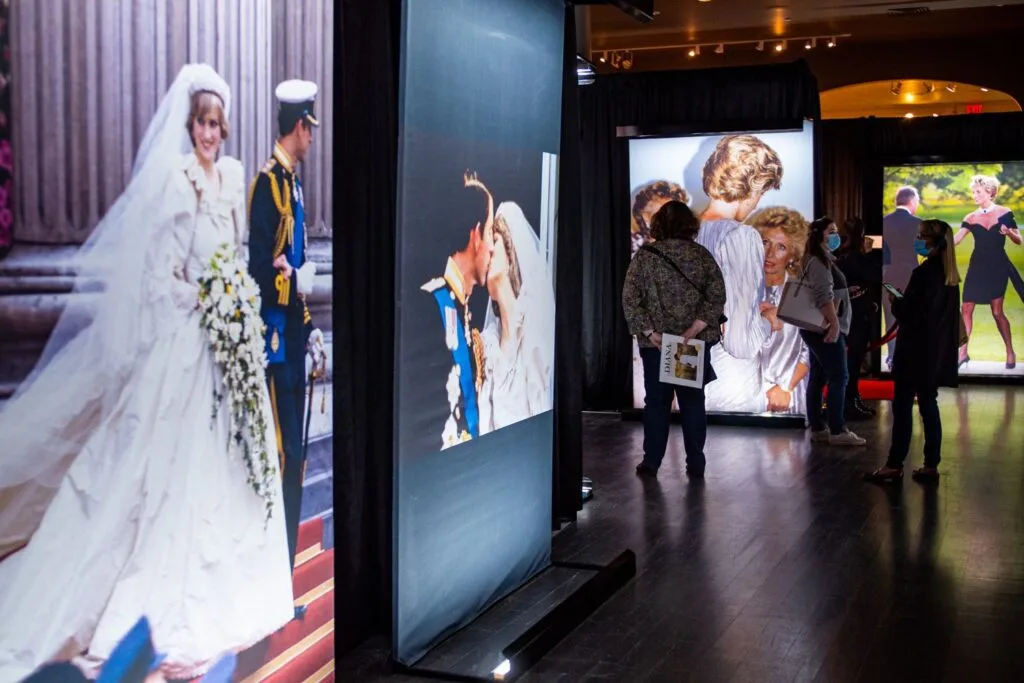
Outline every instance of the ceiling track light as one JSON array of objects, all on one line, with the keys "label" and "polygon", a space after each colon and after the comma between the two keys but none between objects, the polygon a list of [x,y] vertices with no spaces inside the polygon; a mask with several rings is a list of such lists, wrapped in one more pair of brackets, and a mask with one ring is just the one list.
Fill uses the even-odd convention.
[{"label": "ceiling track light", "polygon": [[811,50],[817,47],[817,38],[812,38],[806,42],[804,46],[806,50]]},{"label": "ceiling track light", "polygon": [[787,45],[787,41],[783,40],[775,45],[774,50],[780,53],[786,49]]},{"label": "ceiling track light", "polygon": [[827,48],[832,48],[836,47],[837,43],[836,38],[834,37],[830,37],[827,43]]},{"label": "ceiling track light", "polygon": [[947,84],[945,87],[947,91],[951,93],[955,93],[957,88],[957,84],[952,82]]},{"label": "ceiling track light", "polygon": [[718,54],[724,54],[725,50],[725,48],[724,44],[719,44],[715,49],[715,53]]}]

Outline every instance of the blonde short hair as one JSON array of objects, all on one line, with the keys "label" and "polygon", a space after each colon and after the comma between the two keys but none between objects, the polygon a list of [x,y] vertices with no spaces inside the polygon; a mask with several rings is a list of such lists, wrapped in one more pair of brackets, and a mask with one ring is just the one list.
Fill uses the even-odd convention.
[{"label": "blonde short hair", "polygon": [[742,201],[754,195],[762,195],[769,190],[781,188],[783,167],[778,155],[772,148],[754,135],[728,135],[721,139],[705,164],[703,171],[703,190],[708,197],[728,202]]},{"label": "blonde short hair", "polygon": [[798,212],[786,207],[777,206],[775,207],[767,207],[758,211],[747,219],[746,223],[757,230],[762,237],[769,231],[777,229],[781,230],[790,241],[790,252],[792,256],[788,269],[795,273],[798,269],[803,257],[804,247],[808,237],[809,225],[805,218]]},{"label": "blonde short hair", "polygon": [[998,179],[992,176],[976,175],[972,178],[970,186],[973,190],[974,187],[980,187],[988,193],[993,200],[998,193],[1000,186]]}]

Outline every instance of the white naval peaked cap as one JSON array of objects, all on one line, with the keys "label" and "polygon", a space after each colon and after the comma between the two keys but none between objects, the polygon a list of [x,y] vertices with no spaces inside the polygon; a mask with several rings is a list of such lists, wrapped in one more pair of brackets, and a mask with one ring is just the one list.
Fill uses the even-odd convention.
[{"label": "white naval peaked cap", "polygon": [[278,101],[284,104],[297,104],[314,101],[318,93],[318,87],[314,82],[296,79],[292,79],[281,82],[275,89],[275,96]]},{"label": "white naval peaked cap", "polygon": [[288,130],[298,121],[304,119],[312,126],[319,126],[319,122],[315,115],[314,108],[314,103],[319,87],[311,81],[292,79],[280,83],[275,90],[275,95],[279,102],[279,119]]}]

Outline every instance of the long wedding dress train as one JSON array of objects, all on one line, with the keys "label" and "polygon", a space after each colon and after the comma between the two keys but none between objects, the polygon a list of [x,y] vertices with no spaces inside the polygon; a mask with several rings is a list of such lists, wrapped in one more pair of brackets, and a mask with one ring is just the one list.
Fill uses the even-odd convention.
[{"label": "long wedding dress train", "polygon": [[[168,654],[162,669],[169,679],[200,676],[223,652],[243,649],[277,630],[293,618],[293,596],[271,406],[265,391],[263,401],[275,479],[272,519],[265,525],[264,500],[248,486],[242,456],[229,446],[228,405],[222,405],[215,420],[212,416],[213,391],[221,376],[194,308],[173,305],[160,308],[161,324],[171,328],[134,360],[113,393],[113,408],[100,418],[83,404],[76,424],[50,425],[47,420],[48,402],[62,402],[61,388],[75,381],[75,369],[55,361],[26,394],[16,398],[0,417],[5,428],[59,432],[62,446],[77,440],[79,447],[49,500],[41,487],[0,490],[0,524],[19,528],[0,528],[0,540],[22,533],[28,546],[0,561],[0,683],[19,681],[44,662],[87,654],[78,661],[98,667],[129,628],[144,614],[150,619],[156,650]],[[239,240],[245,225],[244,177],[239,161],[223,157],[217,165],[222,177],[220,196],[210,198],[205,177],[192,153],[182,158],[163,197],[176,211],[151,277],[160,278],[175,270],[191,285],[220,244]],[[10,500],[41,513],[41,520],[2,509]],[[91,390],[71,388],[67,393],[76,401]],[[42,437],[20,443],[58,443]]]}]

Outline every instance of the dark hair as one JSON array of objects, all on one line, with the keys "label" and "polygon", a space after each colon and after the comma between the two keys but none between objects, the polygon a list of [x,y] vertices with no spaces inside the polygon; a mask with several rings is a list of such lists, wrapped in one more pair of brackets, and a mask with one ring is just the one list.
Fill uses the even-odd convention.
[{"label": "dark hair", "polygon": [[301,123],[304,130],[309,130],[313,125],[303,116],[298,116],[293,112],[286,108],[279,108],[277,116],[278,128],[280,137],[285,137],[294,131],[297,123]]},{"label": "dark hair", "polygon": [[863,252],[866,229],[864,221],[858,217],[851,217],[846,220],[844,225],[845,241],[842,252]]},{"label": "dark hair", "polygon": [[692,240],[696,235],[700,226],[699,220],[685,203],[677,200],[673,200],[664,204],[655,215],[652,220],[651,235],[654,240],[677,239]]},{"label": "dark hair", "polygon": [[813,257],[817,258],[826,265],[830,264],[827,253],[822,245],[825,234],[835,222],[829,216],[823,216],[813,221],[810,225],[807,241],[804,251],[805,257]]}]

